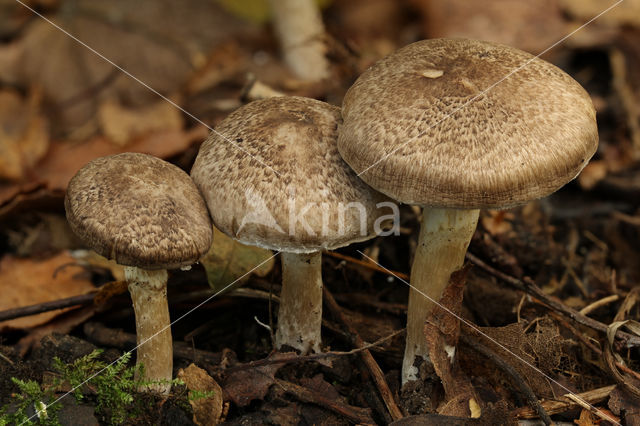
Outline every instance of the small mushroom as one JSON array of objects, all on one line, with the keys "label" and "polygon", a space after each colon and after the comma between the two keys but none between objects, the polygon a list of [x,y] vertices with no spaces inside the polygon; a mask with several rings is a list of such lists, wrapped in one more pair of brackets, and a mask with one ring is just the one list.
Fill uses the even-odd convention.
[{"label": "small mushroom", "polygon": [[169,392],[173,361],[170,321],[167,300],[167,269],[186,267],[194,263],[209,249],[212,239],[212,228],[207,208],[198,190],[187,174],[176,166],[146,154],[124,153],[96,159],[84,166],[70,181],[65,199],[66,216],[72,229],[82,241],[98,253],[123,265],[134,307],[137,336],[137,365],[144,365],[144,379],[148,381],[163,381],[143,389],[164,394]]},{"label": "small mushroom", "polygon": [[598,139],[594,108],[587,92],[568,75],[553,65],[514,48],[489,42],[461,39],[434,39],[413,43],[379,61],[361,75],[347,93],[343,102],[343,124],[339,131],[338,147],[344,160],[372,187],[401,202],[424,207],[418,246],[411,272],[411,285],[408,309],[407,340],[402,370],[402,383],[416,379],[418,357],[428,361],[428,348],[423,332],[424,324],[447,284],[451,273],[462,265],[465,253],[476,226],[480,208],[509,208],[552,193],[576,177],[597,149]]},{"label": "small mushroom", "polygon": [[[303,353],[320,351],[322,304],[321,251],[334,249],[372,238],[379,212],[376,203],[388,200],[360,180],[340,157],[336,147],[337,127],[340,117],[340,109],[316,100],[298,97],[276,97],[252,102],[238,109],[221,122],[201,147],[190,175],[207,201],[215,226],[231,237],[243,243],[282,252],[283,281],[275,342],[277,347],[289,346]],[[246,153],[240,153],[219,135],[238,144]]]}]

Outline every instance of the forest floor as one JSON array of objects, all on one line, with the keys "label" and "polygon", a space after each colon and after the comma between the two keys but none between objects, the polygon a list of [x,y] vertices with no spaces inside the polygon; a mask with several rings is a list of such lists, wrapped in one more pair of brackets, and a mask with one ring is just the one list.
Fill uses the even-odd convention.
[{"label": "forest floor", "polygon": [[[640,335],[636,321],[640,314],[640,1],[626,0],[552,49],[547,49],[609,6],[593,1],[547,0],[543,2],[488,0],[477,6],[463,0],[338,0],[322,2],[332,78],[316,84],[296,80],[282,63],[264,3],[200,0],[181,4],[167,0],[97,3],[86,0],[32,0],[25,3],[61,28],[57,28],[14,0],[0,0],[0,322],[0,404],[10,413],[22,410],[32,422],[74,424],[216,424],[448,424],[540,424],[547,414],[555,422],[571,424],[640,424]],[[402,205],[400,234],[360,243],[323,255],[324,304],[322,354],[307,356],[274,352],[272,333],[281,281],[280,261],[263,250],[243,247],[216,232],[214,250],[189,271],[171,271],[168,291],[175,353],[175,376],[182,380],[166,399],[137,393],[130,385],[133,363],[109,365],[136,346],[133,312],[120,267],[85,250],[66,224],[63,201],[67,182],[82,165],[96,157],[128,151],[151,153],[189,171],[208,129],[256,95],[258,88],[320,99],[339,106],[349,85],[375,60],[419,38],[458,36],[498,41],[535,53],[561,67],[587,89],[596,108],[600,139],[598,152],[577,179],[551,196],[514,209],[482,212],[462,272],[453,276],[448,296],[441,302],[465,319],[462,323],[436,311],[434,333],[426,335],[436,349],[444,350],[442,336],[457,339],[456,362],[449,372],[424,368],[418,384],[400,389],[409,273],[419,229],[419,210]],[[56,357],[87,380],[96,372],[112,374],[106,383],[95,380],[79,388],[81,401],[70,395],[73,373],[62,371]],[[140,80],[136,81],[63,33],[62,28]],[[140,81],[166,96],[172,103],[160,98]],[[38,414],[36,401],[51,405]],[[244,278],[261,261],[264,265]]]}]

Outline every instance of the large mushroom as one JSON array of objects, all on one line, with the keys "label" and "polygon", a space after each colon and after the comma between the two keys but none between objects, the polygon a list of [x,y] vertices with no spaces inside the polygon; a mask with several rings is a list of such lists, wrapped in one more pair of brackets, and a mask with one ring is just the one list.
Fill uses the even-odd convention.
[{"label": "large mushroom", "polygon": [[167,297],[167,269],[187,267],[197,261],[211,247],[212,229],[207,208],[198,190],[188,175],[176,166],[146,154],[125,153],[95,159],[79,170],[69,183],[65,200],[66,215],[72,229],[82,241],[98,253],[123,265],[134,308],[137,334],[137,365],[143,364],[144,380],[157,382],[144,389],[160,393],[169,393],[173,363],[172,342]]},{"label": "large mushroom", "polygon": [[[202,145],[190,174],[207,201],[215,226],[231,237],[241,242],[282,252],[282,285],[276,335],[276,347],[290,346],[303,353],[320,351],[322,303],[321,251],[334,249],[371,238],[375,235],[374,228],[382,219],[377,204],[387,199],[360,180],[340,157],[336,145],[340,108],[316,100],[298,97],[279,97],[251,102],[233,112],[217,126],[215,131]],[[240,153],[222,138],[238,143],[245,151]]]},{"label": "large mushroom", "polygon": [[361,75],[347,93],[343,102],[343,124],[340,129],[338,145],[341,155],[366,183],[390,197],[405,203],[424,207],[419,242],[411,272],[411,289],[409,297],[406,347],[402,370],[403,383],[415,379],[420,358],[428,361],[428,347],[423,332],[424,324],[447,284],[451,273],[462,265],[465,253],[476,226],[480,209],[513,207],[552,193],[576,177],[597,149],[598,138],[594,107],[586,91],[568,75],[553,65],[514,48],[489,42],[461,39],[434,39],[413,43],[379,61]]}]

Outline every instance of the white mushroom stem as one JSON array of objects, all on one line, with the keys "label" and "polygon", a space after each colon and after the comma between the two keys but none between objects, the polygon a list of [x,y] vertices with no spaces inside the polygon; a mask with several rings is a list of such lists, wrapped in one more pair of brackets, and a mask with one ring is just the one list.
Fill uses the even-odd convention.
[{"label": "white mushroom stem", "polygon": [[433,301],[438,302],[449,282],[450,275],[463,265],[465,254],[476,227],[479,215],[479,210],[462,210],[431,208],[424,208],[423,216],[418,245],[411,271],[411,289],[409,295],[406,344],[402,370],[402,384],[418,379],[418,369],[414,364],[419,356],[429,363],[428,347],[424,332],[424,324],[435,306]]},{"label": "white mushroom stem", "polygon": [[300,254],[283,252],[281,256],[282,266],[282,286],[275,342],[278,349],[285,345],[295,348],[303,354],[311,352],[320,352],[322,311],[322,295],[321,252],[315,252],[307,254]]},{"label": "white mushroom stem", "polygon": [[325,55],[326,51],[324,39],[324,28],[319,10],[314,0],[270,0],[271,9],[273,14],[273,23],[275,31],[280,41],[281,48],[284,56],[284,60],[298,78],[310,81],[316,81],[329,77],[329,64]]},{"label": "white mushroom stem", "polygon": [[144,371],[144,377],[139,377],[136,371],[136,379],[141,379],[147,381],[165,381],[166,383],[146,386],[139,390],[167,394],[172,386],[168,383],[172,378],[173,363],[172,342],[169,313],[167,299],[167,279],[168,275],[166,270],[147,270],[135,267],[127,266],[124,270],[132,300],[135,314],[137,341],[137,353],[136,366],[143,365]]}]

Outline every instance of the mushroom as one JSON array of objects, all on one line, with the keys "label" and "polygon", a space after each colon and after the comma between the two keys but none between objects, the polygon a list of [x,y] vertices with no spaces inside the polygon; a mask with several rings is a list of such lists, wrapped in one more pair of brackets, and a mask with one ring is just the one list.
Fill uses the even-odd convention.
[{"label": "mushroom", "polygon": [[[275,340],[276,347],[289,346],[303,353],[320,352],[322,304],[321,250],[334,249],[372,238],[384,217],[378,215],[377,204],[387,199],[360,180],[340,157],[336,147],[337,127],[340,117],[340,108],[315,100],[299,97],[276,97],[252,102],[236,110],[220,123],[201,147],[190,174],[206,200],[216,227],[239,242],[282,252],[282,287]],[[222,138],[238,143],[248,155],[240,153]]]},{"label": "mushroom", "polygon": [[411,271],[411,288],[409,298],[406,348],[402,369],[403,383],[416,379],[416,363],[421,358],[428,361],[428,346],[422,328],[447,284],[451,273],[462,265],[467,248],[477,223],[480,208],[502,209],[520,205],[552,193],[576,177],[597,149],[598,138],[594,107],[586,91],[568,75],[553,65],[514,48],[494,43],[463,39],[433,39],[413,43],[382,59],[362,74],[348,91],[343,102],[343,123],[339,130],[338,148],[344,160],[372,187],[398,201],[424,207],[418,246]]},{"label": "mushroom", "polygon": [[137,336],[137,365],[143,365],[145,376],[137,378],[156,382],[143,389],[160,393],[168,393],[171,386],[173,357],[169,314],[167,300],[167,269],[187,267],[197,261],[210,247],[212,240],[212,228],[207,208],[198,190],[187,174],[176,166],[146,154],[124,153],[93,160],[80,169],[70,181],[65,199],[66,216],[72,229],[82,241],[98,253],[123,265],[134,307]]}]

